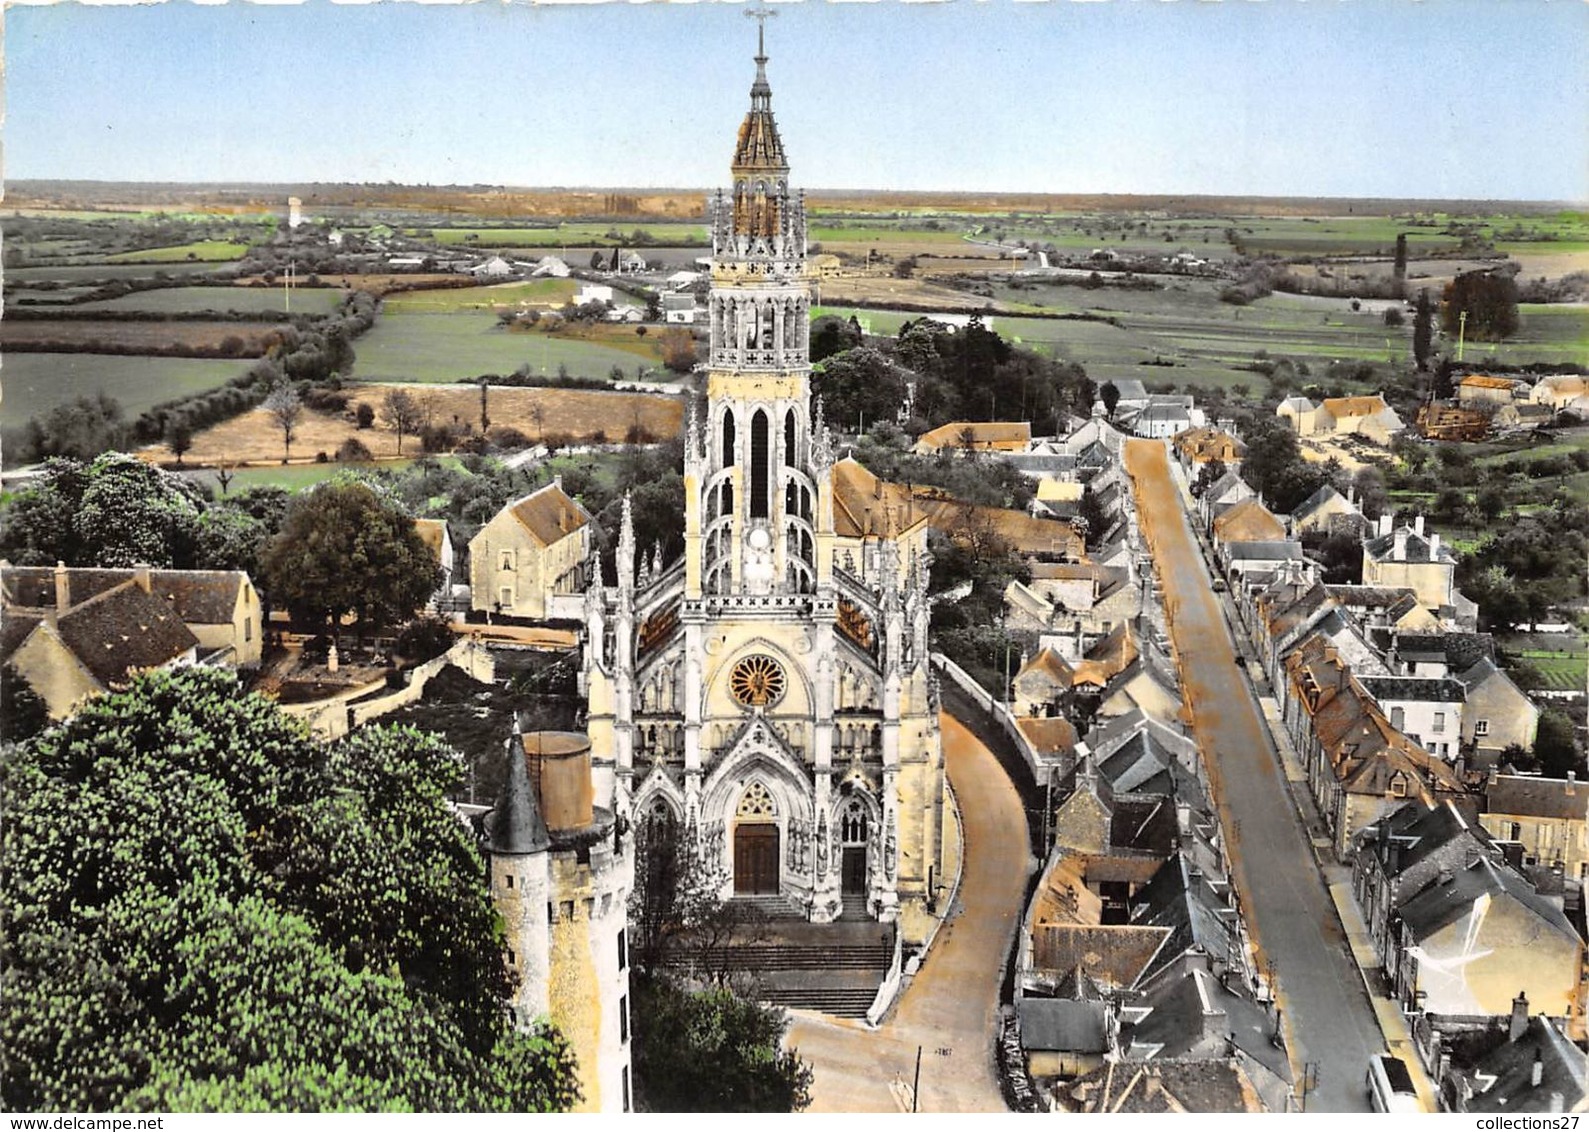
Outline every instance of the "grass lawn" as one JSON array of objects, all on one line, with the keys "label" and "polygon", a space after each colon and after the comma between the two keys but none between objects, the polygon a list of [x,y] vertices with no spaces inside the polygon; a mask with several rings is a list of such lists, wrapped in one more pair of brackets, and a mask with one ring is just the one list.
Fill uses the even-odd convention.
[{"label": "grass lawn", "polygon": [[217,387],[246,370],[252,361],[245,359],[196,359],[64,353],[7,353],[0,374],[4,389],[3,416],[6,426],[19,426],[28,419],[81,396],[103,392],[119,401],[128,420],[158,403]]},{"label": "grass lawn", "polygon": [[108,263],[149,262],[157,263],[178,262],[220,262],[240,259],[247,252],[250,245],[233,241],[217,240],[203,240],[180,245],[126,252],[107,257]]},{"label": "grass lawn", "polygon": [[[375,327],[356,342],[355,376],[361,381],[416,382],[469,381],[484,374],[507,375],[528,364],[534,373],[555,377],[563,364],[572,376],[606,379],[615,365],[623,368],[627,377],[633,378],[637,367],[656,368],[661,364],[655,343],[656,331],[641,339],[630,327],[613,327],[621,334],[592,342],[567,336],[507,331],[499,327],[493,314],[463,311],[447,314],[383,313]],[[622,342],[624,349],[609,343]]]},{"label": "grass lawn", "polygon": [[1546,689],[1584,692],[1589,674],[1589,658],[1582,653],[1572,654],[1526,649],[1517,654],[1540,671]]},{"label": "grass lawn", "polygon": [[446,313],[469,310],[479,311],[517,307],[523,304],[560,307],[570,301],[581,285],[578,280],[547,278],[485,286],[403,292],[388,296],[383,303],[383,314],[412,313]]},{"label": "grass lawn", "polygon": [[346,292],[335,288],[295,288],[288,299],[280,287],[197,286],[168,288],[137,292],[116,298],[80,304],[74,309],[133,311],[165,314],[209,311],[250,313],[288,310],[295,314],[328,314],[335,310]]}]

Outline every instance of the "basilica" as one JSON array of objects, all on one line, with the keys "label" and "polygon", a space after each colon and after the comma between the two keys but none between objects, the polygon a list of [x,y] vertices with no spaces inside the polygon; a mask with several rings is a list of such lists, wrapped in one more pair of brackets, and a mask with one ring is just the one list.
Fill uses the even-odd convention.
[{"label": "basilica", "polygon": [[904,943],[920,943],[929,931],[940,875],[946,799],[935,683],[928,666],[928,520],[901,487],[880,481],[853,460],[840,458],[812,394],[808,341],[814,273],[808,261],[804,197],[789,186],[789,164],[772,110],[764,46],[759,46],[749,111],[739,127],[728,189],[707,200],[712,256],[704,407],[688,414],[684,439],[686,522],[683,556],[670,563],[637,549],[627,500],[618,539],[616,585],[586,589],[583,677],[596,790],[634,821],[686,829],[727,878],[724,895],[770,898],[817,923],[858,916],[897,922]]}]

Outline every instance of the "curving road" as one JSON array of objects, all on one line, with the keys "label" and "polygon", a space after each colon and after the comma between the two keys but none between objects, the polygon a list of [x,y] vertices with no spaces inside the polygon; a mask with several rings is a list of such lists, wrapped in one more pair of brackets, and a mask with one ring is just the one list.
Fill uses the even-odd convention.
[{"label": "curving road", "polygon": [[910,1109],[909,1091],[921,1047],[920,1112],[1007,1112],[999,1087],[993,1055],[1001,966],[1022,916],[1025,883],[1033,864],[1027,850],[1026,821],[1019,796],[991,752],[947,712],[940,717],[946,769],[959,803],[966,847],[956,913],[943,925],[918,974],[909,982],[893,1012],[878,1030],[809,1012],[793,1011],[789,1042],[814,1068],[812,1112],[895,1112]]},{"label": "curving road", "polygon": [[1142,532],[1153,552],[1177,657],[1197,659],[1181,671],[1182,687],[1227,837],[1242,909],[1255,944],[1259,969],[1273,968],[1286,1020],[1293,1067],[1310,1067],[1307,1111],[1349,1112],[1368,1111],[1363,1082],[1369,1056],[1385,1049],[1384,1038],[1312,852],[1309,838],[1292,805],[1279,759],[1239,665],[1202,558],[1192,537],[1162,442],[1133,439],[1126,447],[1126,467],[1133,481]]}]

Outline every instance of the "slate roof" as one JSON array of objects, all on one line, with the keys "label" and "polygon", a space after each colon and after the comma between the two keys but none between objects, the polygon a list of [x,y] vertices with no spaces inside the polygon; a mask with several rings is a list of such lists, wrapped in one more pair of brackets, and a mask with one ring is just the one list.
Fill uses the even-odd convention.
[{"label": "slate roof", "polygon": [[1133,1046],[1158,1047],[1152,1060],[1224,1055],[1231,1044],[1285,1082],[1292,1078],[1285,1053],[1271,1039],[1275,1026],[1264,1007],[1242,993],[1234,992],[1208,971],[1195,968],[1188,972],[1172,972],[1146,989],[1139,1005],[1151,1007],[1151,1013],[1131,1025],[1129,1033],[1122,1032],[1122,1045],[1128,1036]]},{"label": "slate roof", "polygon": [[1452,703],[1463,703],[1466,698],[1466,690],[1457,680],[1446,678],[1425,678],[1405,676],[1359,676],[1359,683],[1377,702],[1396,701]]},{"label": "slate roof", "polygon": [[1194,870],[1190,861],[1183,855],[1175,855],[1165,861],[1147,884],[1133,895],[1129,922],[1134,925],[1169,929],[1170,936],[1144,976],[1148,979],[1194,947],[1210,956],[1221,959],[1228,955],[1235,919],[1234,912],[1212,888],[1206,875]]},{"label": "slate roof", "polygon": [[514,732],[506,747],[507,779],[496,807],[486,816],[484,824],[487,848],[495,854],[520,855],[542,852],[551,846],[551,838],[530,780],[521,731],[515,722]]},{"label": "slate roof", "polygon": [[74,654],[99,684],[106,687],[126,681],[131,673],[167,664],[197,646],[198,642],[168,601],[146,592],[132,580],[78,604],[56,619],[56,630],[65,646]]},{"label": "slate roof", "polygon": [[[1552,1112],[1552,1094],[1560,1094],[1560,1111],[1577,1111],[1589,1089],[1589,1064],[1584,1053],[1571,1043],[1550,1020],[1538,1016],[1531,1018],[1519,1040],[1503,1042],[1483,1056],[1466,1075],[1476,1091],[1465,1103],[1466,1111],[1483,1113]],[[1541,1082],[1536,1087],[1532,1080],[1536,1060],[1540,1065]]]},{"label": "slate roof", "polygon": [[[1435,562],[1454,565],[1455,560],[1447,546],[1442,544],[1437,552],[1433,552],[1431,541],[1408,526],[1369,540],[1364,544],[1364,554],[1378,560],[1388,560],[1412,562]],[[1404,558],[1395,558],[1397,534],[1405,531]]]},{"label": "slate roof", "polygon": [[1336,499],[1346,503],[1346,498],[1331,484],[1325,483],[1289,513],[1296,522],[1303,522],[1313,514]]},{"label": "slate roof", "polygon": [[1568,820],[1589,821],[1589,783],[1568,780],[1516,775],[1496,775],[1487,783],[1485,791],[1486,809],[1489,813]]},{"label": "slate roof", "polygon": [[1109,1006],[1099,1001],[1076,1001],[1064,998],[1043,998],[1023,997],[1016,1002],[1022,1042],[1025,1049],[1037,1051],[1060,1051],[1076,1053],[1103,1053],[1109,1049],[1108,1018]]},{"label": "slate roof", "polygon": [[10,658],[43,619],[43,612],[19,609],[6,609],[0,619],[0,663],[9,662]]},{"label": "slate roof", "polygon": [[[151,592],[172,602],[179,617],[189,624],[222,624],[232,621],[242,587],[250,581],[246,572],[151,569],[149,575]],[[56,606],[55,567],[10,567],[1,572],[7,605],[52,610]],[[89,568],[73,567],[66,570],[70,605],[76,605],[136,578],[138,571],[132,568]]]},{"label": "slate roof", "polygon": [[1234,471],[1228,471],[1204,492],[1203,498],[1212,503],[1223,501],[1229,493],[1249,498],[1257,493]]},{"label": "slate roof", "polygon": [[1475,902],[1482,897],[1508,896],[1532,913],[1542,924],[1575,942],[1580,938],[1562,909],[1536,891],[1523,876],[1503,865],[1498,865],[1487,856],[1480,856],[1476,861],[1425,886],[1423,890],[1400,903],[1398,911],[1401,920],[1416,939],[1422,940],[1472,912]]},{"label": "slate roof", "polygon": [[1167,858],[1174,850],[1179,836],[1174,801],[1166,797],[1144,796],[1137,797],[1116,795],[1110,828],[1110,852],[1143,853]]},{"label": "slate roof", "polygon": [[1262,540],[1233,542],[1227,544],[1225,552],[1232,561],[1262,561],[1267,560],[1290,561],[1302,561],[1305,557],[1301,544],[1294,540]]},{"label": "slate roof", "polygon": [[1421,660],[1445,662],[1454,673],[1468,672],[1480,659],[1492,659],[1494,655],[1494,642],[1491,634],[1454,632],[1438,633],[1413,633],[1384,631],[1382,639],[1387,647],[1393,647],[1399,658],[1410,661]]},{"label": "slate roof", "polygon": [[509,505],[514,517],[536,541],[544,547],[551,545],[588,524],[590,520],[588,512],[576,501],[567,495],[557,483],[551,483]]}]

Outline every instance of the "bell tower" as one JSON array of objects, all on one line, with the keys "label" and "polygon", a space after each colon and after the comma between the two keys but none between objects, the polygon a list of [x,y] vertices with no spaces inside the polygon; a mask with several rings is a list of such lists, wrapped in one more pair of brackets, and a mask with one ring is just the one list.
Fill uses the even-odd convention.
[{"label": "bell tower", "polygon": [[710,334],[705,419],[692,422],[686,437],[687,549],[686,596],[813,594],[818,584],[819,484],[825,481],[824,453],[816,452],[810,404],[809,328],[811,295],[803,195],[790,195],[788,162],[771,107],[763,33],[759,35],[749,110],[739,129],[731,166],[732,190],[717,193],[706,202],[714,257],[708,306]]}]

